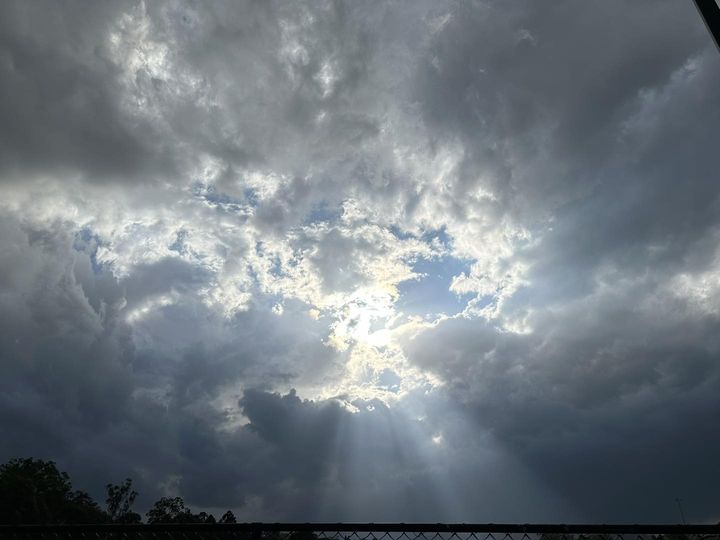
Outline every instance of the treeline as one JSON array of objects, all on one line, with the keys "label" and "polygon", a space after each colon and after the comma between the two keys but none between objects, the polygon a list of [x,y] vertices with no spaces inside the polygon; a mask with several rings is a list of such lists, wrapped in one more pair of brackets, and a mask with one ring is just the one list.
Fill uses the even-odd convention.
[{"label": "treeline", "polygon": [[[106,484],[106,497],[104,509],[84,491],[74,490],[68,474],[58,470],[54,462],[30,458],[17,458],[0,466],[0,524],[57,524],[142,523],[142,516],[131,509],[138,494],[132,487],[132,482],[129,478],[119,484]],[[229,509],[217,522],[213,515],[203,512],[193,513],[180,497],[164,497],[159,499],[145,515],[147,523],[236,523],[235,517]]]}]

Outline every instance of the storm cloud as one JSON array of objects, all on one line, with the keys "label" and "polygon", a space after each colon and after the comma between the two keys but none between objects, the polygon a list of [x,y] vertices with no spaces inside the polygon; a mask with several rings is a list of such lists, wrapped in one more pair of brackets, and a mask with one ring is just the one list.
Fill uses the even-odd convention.
[{"label": "storm cloud", "polygon": [[0,9],[0,460],[29,455],[56,460],[80,488],[101,496],[105,482],[134,477],[143,511],[160,495],[181,495],[192,508],[217,511],[230,507],[245,520],[489,521],[677,521],[675,498],[682,498],[689,521],[720,521],[720,435],[715,427],[720,408],[720,181],[715,150],[720,136],[720,57],[692,3],[672,0],[307,2],[37,2],[2,2]]}]

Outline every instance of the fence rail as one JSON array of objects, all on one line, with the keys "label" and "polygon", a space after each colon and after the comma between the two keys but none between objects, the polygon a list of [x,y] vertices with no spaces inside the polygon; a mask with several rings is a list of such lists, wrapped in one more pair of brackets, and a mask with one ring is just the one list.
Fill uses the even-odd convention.
[{"label": "fence rail", "polygon": [[227,524],[188,524],[149,524],[127,525],[122,524],[66,525],[0,525],[0,540],[52,539],[57,540],[151,540],[195,539],[260,540],[720,540],[720,525],[658,525],[654,524],[612,525],[586,524],[487,524],[371,523],[249,523]]}]

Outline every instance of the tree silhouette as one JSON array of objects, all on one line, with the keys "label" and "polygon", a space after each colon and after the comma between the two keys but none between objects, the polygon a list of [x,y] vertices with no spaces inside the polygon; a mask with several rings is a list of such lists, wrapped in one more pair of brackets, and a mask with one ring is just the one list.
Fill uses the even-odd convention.
[{"label": "tree silhouette", "polygon": [[219,523],[237,523],[237,521],[235,516],[232,511],[229,510],[224,513],[222,517],[220,518]]},{"label": "tree silhouette", "polygon": [[216,523],[216,520],[212,514],[207,514],[207,513],[203,511],[196,515],[197,521],[197,522],[204,523],[212,524]]},{"label": "tree silhouette", "polygon": [[[129,477],[119,484],[107,484],[106,512],[87,493],[73,488],[68,474],[57,469],[55,462],[29,458],[16,458],[0,466],[0,524],[56,524],[141,523],[141,515],[131,510],[138,493],[132,487],[132,481]],[[216,523],[215,517],[205,512],[193,513],[185,504],[181,497],[163,497],[156,502],[146,515],[148,523]],[[220,523],[237,523],[234,514],[229,510],[220,518]]]},{"label": "tree silhouette", "polygon": [[117,523],[141,523],[141,516],[130,509],[138,494],[132,487],[132,480],[128,477],[124,482],[118,485],[106,484],[107,494],[106,503],[107,507],[107,511],[110,521]]},{"label": "tree silhouette", "polygon": [[191,510],[185,506],[183,499],[179,497],[170,498],[164,497],[155,502],[154,506],[146,513],[147,523],[215,523],[216,521],[213,515],[203,512],[194,515]]},{"label": "tree silhouette", "polygon": [[186,523],[191,522],[192,514],[190,510],[185,507],[183,499],[179,497],[170,498],[166,497],[161,497],[146,514],[147,523]]},{"label": "tree silhouette", "polygon": [[50,523],[99,523],[107,521],[107,515],[87,493],[73,489],[67,473],[58,471],[54,462],[30,458],[21,458],[12,460],[0,466],[0,523],[25,523],[29,524]]}]

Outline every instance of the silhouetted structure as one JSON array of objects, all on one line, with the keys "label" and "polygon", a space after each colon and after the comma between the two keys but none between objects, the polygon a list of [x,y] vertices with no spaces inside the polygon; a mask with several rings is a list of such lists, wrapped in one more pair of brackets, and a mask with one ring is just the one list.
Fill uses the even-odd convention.
[{"label": "silhouetted structure", "polygon": [[697,7],[717,47],[720,51],[720,8],[715,0],[694,0]]},{"label": "silhouetted structure", "polygon": [[176,523],[138,525],[116,524],[94,525],[0,526],[0,540],[11,539],[55,539],[59,540],[88,539],[205,539],[266,540],[720,540],[720,525],[608,525],[516,524],[438,524],[388,523],[384,524],[358,523],[253,523],[224,524]]}]

